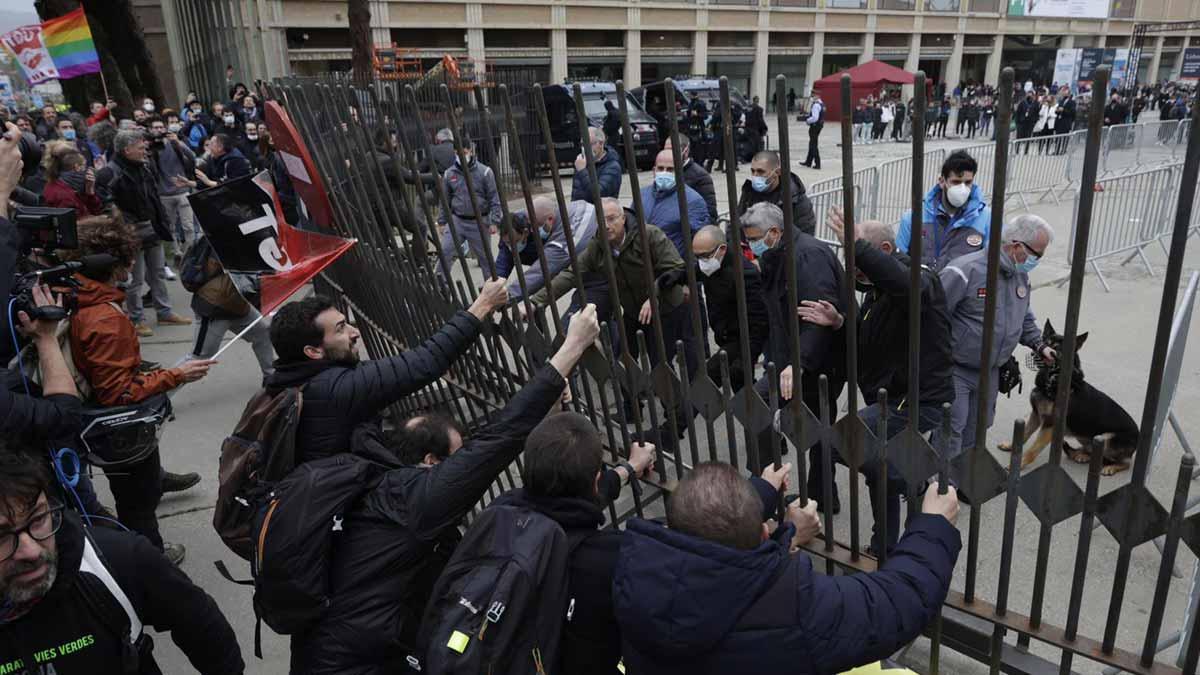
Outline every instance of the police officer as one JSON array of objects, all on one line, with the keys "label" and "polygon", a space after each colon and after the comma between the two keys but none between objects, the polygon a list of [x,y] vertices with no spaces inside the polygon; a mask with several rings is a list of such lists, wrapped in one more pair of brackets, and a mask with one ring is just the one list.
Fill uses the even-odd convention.
[{"label": "police officer", "polygon": [[694,160],[704,165],[706,158],[705,130],[708,113],[706,104],[700,97],[698,91],[693,91],[686,110],[685,125],[686,134],[690,137],[692,145],[697,152],[693,156]]},{"label": "police officer", "polygon": [[995,335],[991,355],[981,356],[985,301],[987,297],[987,252],[981,250],[956,259],[942,269],[939,275],[946,294],[946,306],[951,318],[953,373],[955,396],[951,414],[950,454],[952,458],[965,449],[973,448],[979,392],[977,388],[980,368],[990,368],[990,388],[987,393],[988,427],[992,422],[998,390],[998,370],[1010,357],[1018,342],[1039,354],[1049,363],[1055,360],[1055,352],[1045,344],[1030,305],[1030,284],[1028,275],[1044,256],[1053,239],[1053,231],[1045,220],[1035,215],[1027,214],[1015,217],[1003,229],[999,273],[997,278]]},{"label": "police officer", "polygon": [[[922,263],[940,270],[951,260],[983,249],[986,245],[990,228],[991,213],[980,189],[974,181],[978,168],[976,160],[961,149],[950,154],[943,163],[937,184],[927,193],[923,205],[922,224],[923,232]],[[896,238],[897,250],[907,254],[913,223],[913,214],[909,210],[901,217]]]},{"label": "police officer", "polygon": [[[475,157],[472,144],[469,139],[463,138],[463,156],[466,163],[465,167],[457,156],[453,165],[444,172],[443,183],[450,208],[449,213],[443,205],[437,222],[441,233],[441,254],[448,268],[452,264],[455,245],[454,233],[474,254],[482,268],[486,259],[485,250],[490,250],[491,243],[489,234],[495,234],[503,218],[494,172]],[[483,219],[482,223],[477,223],[466,181],[467,172],[470,176],[477,207]]]}]

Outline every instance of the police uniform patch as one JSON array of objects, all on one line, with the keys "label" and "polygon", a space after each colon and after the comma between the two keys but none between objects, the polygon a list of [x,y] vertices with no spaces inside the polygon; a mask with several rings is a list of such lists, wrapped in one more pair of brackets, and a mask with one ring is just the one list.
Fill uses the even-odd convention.
[{"label": "police uniform patch", "polygon": [[967,240],[968,245],[972,246],[977,247],[981,245],[983,241],[982,235],[977,233],[968,235]]},{"label": "police uniform patch", "polygon": [[987,290],[986,287],[981,287],[977,289],[977,298],[986,298],[987,294]]},{"label": "police uniform patch", "polygon": [[1028,288],[1024,286],[1020,286],[1016,288],[1016,293],[1018,297],[1024,299],[1028,294]]}]

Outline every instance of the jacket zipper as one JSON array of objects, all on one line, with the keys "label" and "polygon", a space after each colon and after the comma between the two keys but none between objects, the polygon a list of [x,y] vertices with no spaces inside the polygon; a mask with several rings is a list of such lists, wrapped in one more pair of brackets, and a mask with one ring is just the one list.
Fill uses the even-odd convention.
[{"label": "jacket zipper", "polygon": [[257,569],[261,570],[262,562],[262,553],[266,534],[269,527],[269,523],[278,504],[278,499],[273,499],[264,520],[258,536],[258,544],[256,553],[257,557]]}]

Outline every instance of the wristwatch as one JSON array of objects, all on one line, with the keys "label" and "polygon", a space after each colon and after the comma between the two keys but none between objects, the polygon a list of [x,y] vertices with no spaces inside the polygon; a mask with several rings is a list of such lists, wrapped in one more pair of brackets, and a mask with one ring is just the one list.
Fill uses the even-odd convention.
[{"label": "wristwatch", "polygon": [[616,466],[619,468],[623,468],[627,471],[628,477],[628,481],[631,482],[636,478],[636,472],[632,466],[628,461],[622,461]]}]

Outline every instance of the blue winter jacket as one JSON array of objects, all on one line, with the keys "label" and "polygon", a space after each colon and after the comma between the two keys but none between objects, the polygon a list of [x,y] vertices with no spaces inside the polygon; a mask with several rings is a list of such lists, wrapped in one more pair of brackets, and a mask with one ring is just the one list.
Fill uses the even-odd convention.
[{"label": "blue winter jacket", "polygon": [[[683,249],[684,244],[678,198],[675,188],[666,192],[660,191],[652,184],[642,189],[641,195],[647,223],[655,225],[666,234],[681,256],[686,259]],[[690,230],[694,233],[710,222],[707,205],[700,194],[691,188],[684,185],[686,203]]]},{"label": "blue winter jacket", "polygon": [[[968,202],[953,217],[947,213],[944,207],[941,186],[935,185],[926,195],[923,208],[922,263],[940,271],[950,260],[986,248],[990,229],[991,209],[983,200],[982,190],[974,184]],[[901,218],[896,237],[897,248],[907,255],[911,241],[912,211],[906,211]]]},{"label": "blue winter jacket", "polygon": [[[606,146],[604,157],[596,162],[596,170],[600,188],[600,197],[619,197],[623,174],[623,170],[617,152],[610,146]],[[572,184],[571,202],[582,200],[591,202],[593,198],[588,172],[586,168],[575,173]]]},{"label": "blue winter jacket", "polygon": [[733,549],[642,520],[630,520],[614,574],[614,608],[624,642],[624,662],[629,675],[691,675],[745,673],[833,674],[882,659],[914,639],[936,614],[947,593],[961,542],[959,531],[940,515],[915,515],[893,554],[877,573],[832,577],[816,573],[807,554],[789,555],[788,546],[794,530],[790,523],[778,529],[774,537],[750,551]]}]

